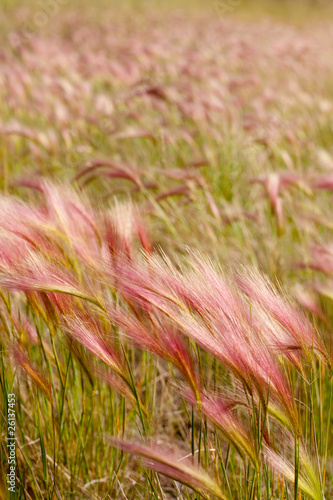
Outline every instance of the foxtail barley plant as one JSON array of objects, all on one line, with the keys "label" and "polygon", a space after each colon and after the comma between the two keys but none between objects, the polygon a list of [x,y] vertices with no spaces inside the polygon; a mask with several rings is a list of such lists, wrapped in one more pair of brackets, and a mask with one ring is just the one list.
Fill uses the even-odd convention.
[{"label": "foxtail barley plant", "polygon": [[[177,9],[163,3],[104,7],[85,2],[81,13],[75,0],[70,0],[46,14],[49,24],[26,35],[23,22],[42,11],[42,5],[7,7],[0,36],[7,40],[0,48],[0,279],[0,381],[1,411],[0,498],[8,498],[8,414],[15,394],[15,498],[33,499],[122,498],[130,500],[162,499],[327,500],[333,495],[332,442],[332,327],[333,271],[332,228],[332,80],[328,22],[314,16],[311,23],[300,5],[280,7],[280,19],[262,17],[266,4],[249,14],[246,1],[217,2],[208,13],[195,4]],[[280,20],[286,10],[304,15],[297,26]]]}]

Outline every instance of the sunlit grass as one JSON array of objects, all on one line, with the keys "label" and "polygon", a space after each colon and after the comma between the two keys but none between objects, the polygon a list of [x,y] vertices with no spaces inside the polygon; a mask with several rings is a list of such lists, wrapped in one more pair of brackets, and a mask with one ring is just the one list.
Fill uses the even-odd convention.
[{"label": "sunlit grass", "polygon": [[332,270],[332,82],[329,7],[308,2],[243,1],[223,17],[215,3],[176,1],[158,3],[149,1],[99,2],[68,0],[49,10],[43,27],[25,31],[43,10],[39,2],[4,1],[1,6],[0,113],[0,215],[1,351],[0,384],[1,409],[0,498],[6,498],[7,450],[7,394],[16,393],[17,498],[238,499],[329,499],[332,495]]}]

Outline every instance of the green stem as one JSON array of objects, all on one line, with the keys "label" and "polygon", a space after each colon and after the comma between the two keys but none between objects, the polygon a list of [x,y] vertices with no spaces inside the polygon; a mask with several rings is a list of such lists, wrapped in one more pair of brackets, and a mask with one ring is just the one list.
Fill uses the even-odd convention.
[{"label": "green stem", "polygon": [[131,387],[130,387],[134,395],[137,405],[139,417],[141,422],[142,428],[144,435],[146,435],[147,431],[145,422],[143,414],[139,396],[137,392],[135,383],[131,368],[125,348],[122,345],[122,348],[126,362],[128,367],[129,375],[130,375]]},{"label": "green stem", "polygon": [[297,500],[298,498],[298,491],[299,471],[299,438],[297,434],[295,434],[295,472],[294,491],[294,500]]},{"label": "green stem", "polygon": [[324,492],[325,490],[326,471],[327,463],[328,449],[329,435],[331,419],[332,402],[333,386],[333,378],[331,375],[330,380],[330,387],[329,406],[327,418],[326,438],[325,447],[324,462],[323,479],[322,488]]},{"label": "green stem", "polygon": [[194,426],[194,408],[192,405],[192,409],[191,430],[191,447],[192,459],[194,463],[195,449],[195,445],[194,441],[195,437]]}]

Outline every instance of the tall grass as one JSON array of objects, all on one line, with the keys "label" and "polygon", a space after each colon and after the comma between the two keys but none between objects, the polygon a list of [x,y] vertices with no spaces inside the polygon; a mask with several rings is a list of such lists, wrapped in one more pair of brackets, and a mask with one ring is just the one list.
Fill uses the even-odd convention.
[{"label": "tall grass", "polygon": [[[1,283],[10,293],[4,295],[2,317],[7,337],[4,342],[8,358],[26,377],[26,390],[34,392],[37,403],[35,417],[42,462],[43,485],[52,496],[57,487],[57,476],[61,476],[59,461],[68,460],[62,447],[69,422],[73,422],[77,449],[72,469],[66,473],[68,480],[84,490],[78,479],[78,470],[90,472],[86,451],[88,444],[83,429],[97,416],[95,408],[80,408],[87,396],[91,402],[98,380],[105,382],[113,395],[110,401],[118,407],[112,421],[109,445],[122,451],[111,460],[115,471],[121,466],[124,450],[145,457],[144,465],[186,485],[205,497],[233,498],[241,493],[253,498],[270,494],[274,475],[283,476],[294,485],[295,500],[301,492],[314,499],[323,498],[323,478],[327,465],[320,459],[318,447],[323,432],[329,432],[321,411],[321,422],[316,421],[314,394],[321,384],[328,385],[333,362],[318,331],[292,302],[256,272],[246,269],[233,279],[224,277],[211,263],[199,255],[186,254],[182,270],[165,257],[158,257],[151,247],[148,233],[136,207],[116,205],[112,211],[95,211],[68,188],[42,183],[40,188],[43,195],[39,205],[34,208],[14,199],[3,199],[1,225],[5,237],[1,252]],[[189,464],[171,454],[147,447],[146,440],[151,441],[160,431],[156,423],[155,408],[163,397],[163,392],[148,387],[157,376],[155,355],[163,362],[165,376],[171,376],[176,408],[188,415],[188,436],[183,435],[184,444],[188,443]],[[163,491],[156,476],[147,474],[147,487],[158,496]],[[234,469],[230,475],[222,453],[227,442]],[[81,378],[77,393],[70,390],[76,376]],[[110,488],[115,479],[112,474],[104,480]],[[322,374],[320,383],[314,376],[319,370]],[[23,292],[19,302],[14,290]],[[98,419],[104,420],[103,404]],[[3,388],[8,376],[3,373],[2,384]],[[48,456],[46,441],[53,450]],[[313,448],[315,461],[309,457]]]},{"label": "tall grass", "polygon": [[132,19],[126,14],[92,8],[92,19],[66,6],[43,27],[26,36],[23,10],[6,11],[17,43],[2,48],[0,68],[0,158],[2,173],[0,207],[1,431],[0,498],[7,498],[7,394],[16,394],[17,498],[238,499],[328,499],[332,494],[332,331],[332,225],[330,221],[333,159],[331,146],[332,76],[329,63],[332,51],[321,33],[326,21],[298,28],[272,20],[245,23],[234,17],[218,18],[214,11],[171,10],[164,18],[154,7]]}]

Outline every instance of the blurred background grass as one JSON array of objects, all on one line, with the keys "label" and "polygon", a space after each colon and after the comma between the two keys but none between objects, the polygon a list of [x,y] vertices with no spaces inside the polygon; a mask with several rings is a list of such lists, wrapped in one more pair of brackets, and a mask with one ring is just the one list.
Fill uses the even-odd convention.
[{"label": "blurred background grass", "polygon": [[[211,166],[203,168],[203,175],[220,209],[234,201],[247,210],[256,205],[262,216],[259,224],[242,219],[234,224],[223,224],[211,214],[202,190],[195,188],[192,203],[181,205],[172,197],[161,203],[165,218],[153,218],[154,240],[179,258],[185,244],[203,251],[224,264],[253,263],[287,285],[294,285],[295,273],[294,260],[308,259],[310,243],[320,234],[316,227],[306,232],[300,224],[307,210],[311,212],[314,200],[303,193],[286,195],[285,206],[287,221],[285,234],[279,234],[268,203],[260,197],[260,186],[250,187],[249,179],[271,170],[278,171],[285,167],[281,153],[287,151],[294,164],[295,172],[306,173],[316,163],[315,148],[332,148],[330,116],[309,111],[300,99],[285,116],[285,109],[277,104],[276,111],[284,126],[296,119],[304,118],[304,123],[294,126],[301,131],[301,146],[292,144],[285,138],[269,150],[263,167],[257,160],[257,152],[266,146],[252,143],[252,132],[243,130],[237,122],[220,124],[218,137],[211,137],[193,120],[180,120],[174,110],[170,109],[171,133],[179,124],[195,132],[196,144],[201,155],[208,151]],[[54,0],[48,5],[40,1],[4,0],[0,7],[0,36],[4,42],[10,32],[20,32],[26,24],[33,23],[37,13],[48,12],[49,20],[38,32],[43,40],[55,32],[55,38],[67,28],[65,22],[67,13],[73,12],[93,26],[103,20],[103,26],[116,21],[127,25],[129,34],[131,23],[140,23],[149,30],[147,13],[156,13],[161,17],[168,12],[180,9],[190,16],[235,18],[243,20],[244,34],[249,22],[268,17],[296,25],[321,22],[323,28],[332,18],[332,2],[272,0],[215,1],[183,0],[126,0],[122,2],[106,0]],[[59,442],[59,460],[68,466],[61,471],[61,482],[66,475],[71,478],[72,499],[80,481],[88,482],[97,477],[102,478],[108,474],[114,462],[108,465],[105,450],[105,440],[108,435],[118,435],[122,425],[123,404],[104,383],[98,381],[95,388],[89,386],[82,372],[60,341],[56,348],[68,369],[68,391],[58,392],[54,383],[57,405],[65,407]],[[169,189],[169,181],[158,176],[158,169],[180,167],[193,160],[193,152],[184,141],[178,140],[175,147],[167,145],[157,133],[155,140],[139,139],[134,143],[111,140],[108,134],[88,121],[81,129],[73,119],[70,124],[75,132],[72,146],[67,148],[61,141],[57,151],[44,152],[39,167],[52,179],[71,177],[85,162],[96,154],[106,157],[121,157],[124,161],[142,166],[147,170],[148,180],[158,181],[161,192]],[[150,415],[154,434],[158,434],[160,420],[164,422],[162,431],[171,438],[180,434],[185,442],[188,430],[188,417],[179,415],[182,409],[172,393],[172,378],[164,365],[149,356],[138,363],[133,353],[133,364],[139,387],[145,395],[147,406],[155,409]],[[26,389],[26,403],[39,400],[40,409],[35,406],[32,418],[27,419],[24,404],[18,413],[18,425],[22,433],[22,443],[26,443],[25,434],[38,441],[44,436],[48,457],[52,456],[53,431],[51,409],[42,395],[36,395],[36,388],[22,385],[22,392]],[[1,162],[8,162],[9,178],[4,188],[23,197],[30,196],[10,186],[11,180],[19,176],[20,172],[29,174],[35,160],[24,147],[24,141],[17,140],[17,149],[8,147],[7,139],[3,139]],[[6,98],[1,96],[2,121],[9,121],[12,117],[42,132],[55,124],[41,113],[31,110],[31,114],[7,109]],[[332,79],[321,76],[313,85],[308,74],[300,88],[319,98],[329,98],[332,94]],[[155,370],[161,375],[163,383],[161,390],[165,403],[157,402],[150,393]],[[329,401],[318,396],[316,416],[319,427],[326,413]],[[89,187],[88,192],[93,200],[107,193],[102,181]],[[321,194],[316,209],[328,214],[332,203],[329,195]],[[39,444],[34,443],[33,448],[26,448],[27,460],[40,464]],[[116,95],[118,87],[110,88],[90,75],[93,83],[92,88],[96,94],[105,88]],[[41,484],[49,486],[52,482],[41,466],[33,466]],[[48,363],[40,359],[40,350],[31,348],[31,360],[44,368]],[[322,306],[330,325],[333,312],[330,303],[323,301]],[[296,81],[298,75],[285,69],[286,75],[276,74],[287,81]],[[307,269],[298,274],[298,280],[312,279]],[[241,61],[239,66],[228,68],[232,77],[243,69]],[[135,413],[129,411],[127,424],[134,425]],[[223,5],[236,7],[226,14],[221,14]],[[149,192],[140,197],[133,194],[133,199],[145,202]],[[14,375],[6,366],[9,387]],[[121,127],[131,120],[125,117],[118,119]],[[331,232],[321,229],[323,239],[330,237]],[[119,454],[113,453],[111,457],[118,465]],[[96,41],[103,46],[104,31]],[[128,461],[126,456],[121,465],[124,472]],[[274,82],[273,77],[264,82],[266,87]],[[153,119],[148,125],[155,131],[156,125]],[[52,366],[49,373],[58,381]],[[139,107],[140,119],[146,110]],[[67,26],[75,30],[73,19]],[[39,76],[34,75],[37,86]],[[142,373],[148,373],[144,381]]]},{"label": "blurred background grass", "polygon": [[2,0],[0,7],[2,14],[2,19],[10,19],[12,12],[21,9],[32,12],[39,10],[46,12],[52,12],[57,6],[60,10],[74,9],[87,14],[95,12],[103,15],[106,11],[112,11],[114,15],[121,14],[125,11],[130,12],[133,17],[141,13],[158,8],[160,12],[164,10],[185,9],[202,12],[208,15],[231,15],[251,17],[261,15],[278,17],[295,22],[313,19],[333,14],[333,6],[331,0],[213,0],[205,2],[198,0],[147,0],[124,0],[120,3],[116,0],[99,0],[95,2],[88,0],[49,0],[49,2],[42,2],[38,0],[31,0],[27,2],[23,0]]}]

